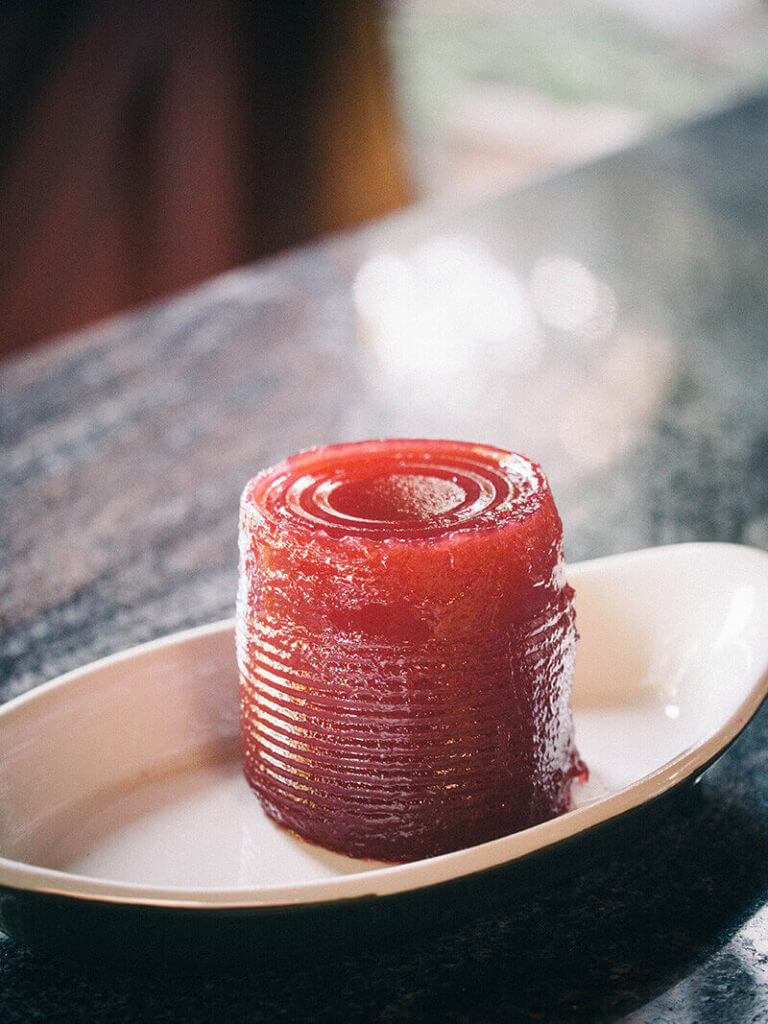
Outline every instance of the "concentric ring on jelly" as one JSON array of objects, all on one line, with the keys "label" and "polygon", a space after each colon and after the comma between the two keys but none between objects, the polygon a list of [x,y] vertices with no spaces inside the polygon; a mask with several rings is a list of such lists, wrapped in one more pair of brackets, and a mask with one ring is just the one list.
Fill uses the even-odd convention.
[{"label": "concentric ring on jelly", "polygon": [[446,453],[442,444],[438,457],[433,454],[431,442],[405,442],[393,449],[378,450],[369,443],[332,446],[333,458],[319,458],[311,451],[291,458],[273,478],[258,478],[250,496],[272,522],[320,529],[334,535],[347,535],[428,538],[476,524],[501,506],[512,514],[517,505],[527,502],[540,488],[542,481],[527,458],[492,449],[454,442],[455,453]]}]

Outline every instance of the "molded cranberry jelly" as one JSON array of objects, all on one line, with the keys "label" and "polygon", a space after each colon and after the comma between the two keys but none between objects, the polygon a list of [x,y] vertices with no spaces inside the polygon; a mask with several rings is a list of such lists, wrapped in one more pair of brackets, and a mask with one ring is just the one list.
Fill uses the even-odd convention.
[{"label": "molded cranberry jelly", "polygon": [[570,698],[576,634],[571,589],[564,581],[560,521],[544,474],[525,457],[489,447],[451,441],[391,440],[333,446],[301,453],[259,474],[247,486],[242,498],[237,629],[245,774],[269,816],[309,840],[346,855],[402,862],[466,847],[533,825],[568,809],[571,781],[582,768],[574,748]]}]

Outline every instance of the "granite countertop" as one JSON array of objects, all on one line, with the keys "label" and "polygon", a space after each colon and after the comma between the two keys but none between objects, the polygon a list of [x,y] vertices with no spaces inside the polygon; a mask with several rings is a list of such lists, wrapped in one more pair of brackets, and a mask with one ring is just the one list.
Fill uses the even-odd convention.
[{"label": "granite countertop", "polygon": [[[578,170],[462,208],[423,207],[216,280],[187,294],[50,345],[1,365],[3,458],[0,465],[2,633],[0,698],[8,699],[66,670],[144,640],[231,614],[235,588],[237,499],[245,480],[260,468],[301,447],[369,436],[456,436],[525,451],[545,465],[562,515],[569,561],[688,539],[768,545],[768,99],[758,98]],[[278,973],[258,970],[119,970],[28,951],[0,936],[0,1020],[96,1021],[343,1020],[738,1022],[768,1019],[768,707],[694,790],[607,858],[577,862],[555,885],[534,887],[522,902],[512,894],[470,918],[383,948],[352,950],[329,961],[287,963]]]}]

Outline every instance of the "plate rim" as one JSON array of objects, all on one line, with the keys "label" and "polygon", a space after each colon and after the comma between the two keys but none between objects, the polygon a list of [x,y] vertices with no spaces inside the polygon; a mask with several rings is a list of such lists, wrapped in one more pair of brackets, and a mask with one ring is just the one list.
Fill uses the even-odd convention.
[{"label": "plate rim", "polygon": [[[400,895],[465,879],[524,860],[617,819],[661,797],[703,771],[740,736],[768,695],[768,663],[734,712],[712,734],[616,792],[530,828],[482,844],[430,858],[336,877],[247,888],[174,887],[115,881],[43,867],[0,856],[0,889],[26,894],[74,899],[79,901],[195,911],[205,913],[240,910],[270,913],[308,907],[321,907]],[[92,672],[106,669],[125,660],[217,634],[234,633],[234,617],[166,634],[77,667],[0,705],[0,722],[17,708]],[[644,560],[669,551],[726,551],[768,565],[768,552],[746,545],[718,542],[693,542],[644,548],[567,565],[567,575],[599,570],[610,562]]]}]

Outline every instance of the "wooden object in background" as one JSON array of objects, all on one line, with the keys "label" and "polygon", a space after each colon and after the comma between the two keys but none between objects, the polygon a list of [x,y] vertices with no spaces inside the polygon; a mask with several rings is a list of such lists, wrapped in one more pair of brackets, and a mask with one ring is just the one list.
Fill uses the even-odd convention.
[{"label": "wooden object in background", "polygon": [[0,76],[10,99],[0,131],[4,151],[0,172],[0,354],[181,288],[243,262],[253,260],[323,232],[345,227],[403,204],[408,196],[388,86],[381,16],[375,3],[270,3],[265,0],[183,0],[92,3],[71,1],[53,15],[54,3],[39,3],[6,17],[9,41],[0,60]]}]

